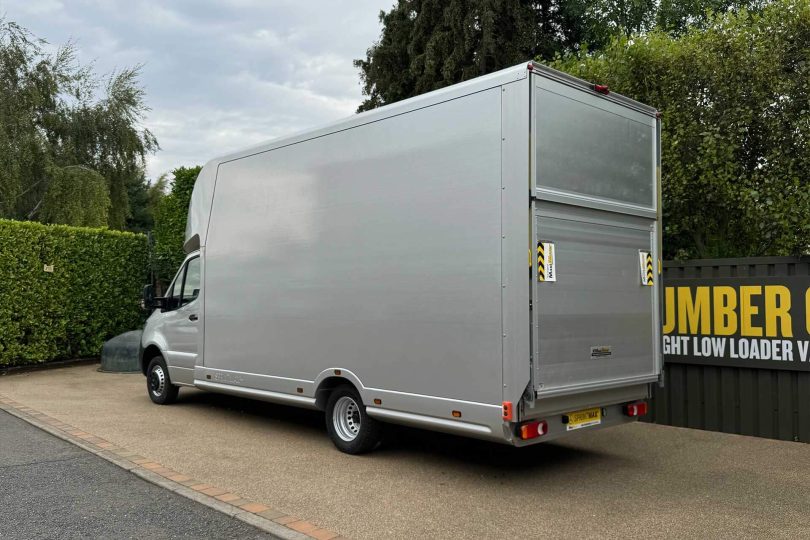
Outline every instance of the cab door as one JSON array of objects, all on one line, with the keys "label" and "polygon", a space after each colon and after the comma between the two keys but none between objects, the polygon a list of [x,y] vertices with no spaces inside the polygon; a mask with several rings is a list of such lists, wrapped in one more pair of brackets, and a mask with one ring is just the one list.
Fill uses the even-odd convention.
[{"label": "cab door", "polygon": [[198,356],[198,343],[200,316],[201,261],[199,255],[194,255],[186,260],[178,274],[167,295],[166,305],[164,315],[163,333],[167,343],[166,358],[172,380],[178,382],[191,384],[193,380],[193,372]]}]

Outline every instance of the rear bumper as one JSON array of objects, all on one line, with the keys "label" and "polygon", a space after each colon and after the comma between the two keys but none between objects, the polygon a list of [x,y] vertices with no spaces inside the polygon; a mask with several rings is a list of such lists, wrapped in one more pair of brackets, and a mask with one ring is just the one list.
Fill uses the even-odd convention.
[{"label": "rear bumper", "polygon": [[[519,422],[510,425],[514,436],[510,442],[516,446],[524,446],[545,442],[574,434],[635,422],[639,418],[626,416],[624,412],[624,404],[650,399],[650,383],[620,387],[604,389],[576,394],[551,397],[536,400],[532,406],[525,404]],[[569,413],[598,407],[602,409],[601,424],[569,430],[563,417]],[[529,440],[522,440],[517,435],[521,423],[536,420],[545,420],[549,429],[545,435]]]},{"label": "rear bumper", "polygon": [[[568,426],[564,421],[563,414],[552,415],[541,419],[547,422],[548,430],[546,434],[536,438],[527,440],[522,440],[517,435],[511,440],[514,446],[521,447],[551,441],[575,434],[583,433],[615,426],[636,422],[640,418],[625,416],[624,411],[625,403],[602,406],[602,416],[600,424],[568,430]],[[516,424],[516,431],[518,428],[519,424]]]}]

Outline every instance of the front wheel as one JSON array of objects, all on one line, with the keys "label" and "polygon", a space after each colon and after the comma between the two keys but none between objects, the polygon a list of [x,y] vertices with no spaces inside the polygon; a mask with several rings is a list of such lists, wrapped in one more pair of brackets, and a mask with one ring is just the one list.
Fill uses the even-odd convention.
[{"label": "front wheel", "polygon": [[173,403],[178,397],[179,387],[171,383],[167,366],[164,360],[161,356],[156,356],[150,362],[147,369],[147,386],[149,397],[154,403],[163,405]]},{"label": "front wheel", "polygon": [[381,423],[368,416],[357,391],[348,387],[342,387],[333,391],[328,400],[326,408],[326,420],[327,430],[333,443],[340,451],[350,454],[359,454],[371,451],[380,444],[382,437],[382,427]]}]

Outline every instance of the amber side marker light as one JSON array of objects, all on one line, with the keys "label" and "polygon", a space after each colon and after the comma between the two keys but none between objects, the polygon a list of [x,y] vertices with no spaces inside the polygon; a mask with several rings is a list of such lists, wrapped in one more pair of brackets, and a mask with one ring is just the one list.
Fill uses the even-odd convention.
[{"label": "amber side marker light", "polygon": [[523,424],[520,426],[519,435],[522,440],[527,440],[539,437],[546,434],[548,431],[548,426],[546,421],[534,421]]},{"label": "amber side marker light", "polygon": [[373,401],[375,405],[381,405],[382,402],[381,399],[377,398],[376,397]]},{"label": "amber side marker light", "polygon": [[634,417],[645,416],[648,412],[648,404],[645,402],[638,402],[625,405],[624,410],[625,414],[630,417]]},{"label": "amber side marker light", "polygon": [[513,406],[512,402],[508,401],[504,401],[502,404],[502,416],[503,420],[508,421],[513,421]]},{"label": "amber side marker light", "polygon": [[452,416],[456,418],[460,418],[462,417],[462,413],[461,412],[457,410],[453,410],[452,412]]}]

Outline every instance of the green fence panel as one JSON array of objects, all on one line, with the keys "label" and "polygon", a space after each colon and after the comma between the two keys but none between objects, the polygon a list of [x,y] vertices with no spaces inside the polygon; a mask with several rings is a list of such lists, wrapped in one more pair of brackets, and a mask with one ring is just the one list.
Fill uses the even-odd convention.
[{"label": "green fence panel", "polygon": [[810,285],[810,258],[775,257],[668,262],[664,264],[664,318],[665,386],[654,388],[649,421],[670,425],[795,441],[810,442]]}]

